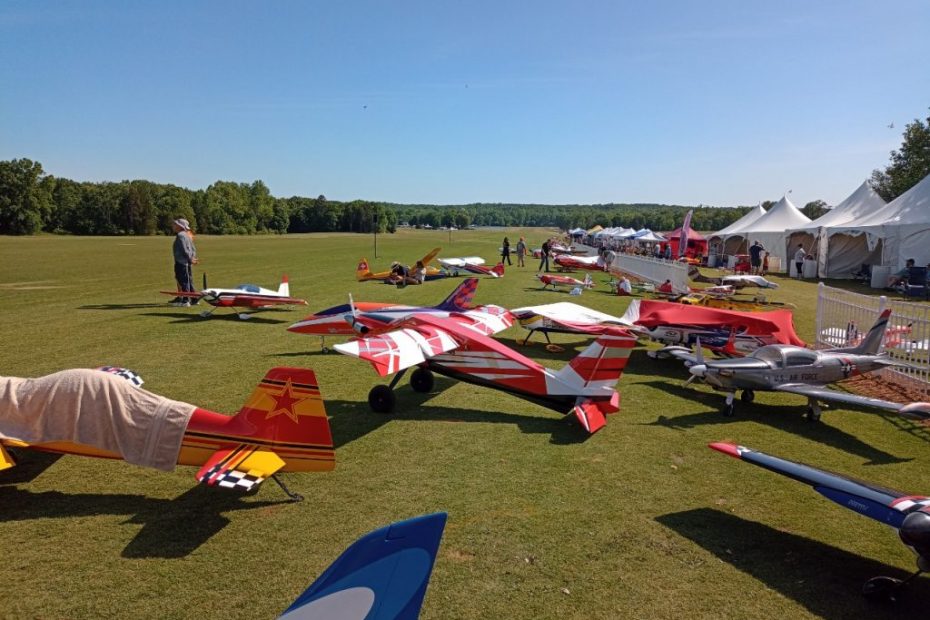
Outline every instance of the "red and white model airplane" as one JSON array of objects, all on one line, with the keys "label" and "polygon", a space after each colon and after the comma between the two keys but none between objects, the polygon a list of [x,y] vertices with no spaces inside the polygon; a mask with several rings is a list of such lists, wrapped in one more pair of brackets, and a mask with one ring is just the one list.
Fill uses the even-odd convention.
[{"label": "red and white model airplane", "polygon": [[553,260],[554,264],[564,271],[578,269],[598,271],[607,271],[607,266],[603,258],[599,256],[579,256],[568,254],[558,254]]},{"label": "red and white model airplane", "polygon": [[551,344],[548,334],[552,332],[557,333],[571,333],[595,336],[620,328],[632,327],[632,323],[627,323],[624,319],[604,313],[570,302],[559,302],[557,303],[525,307],[512,310],[512,314],[529,333],[524,340],[525,345],[535,332],[539,331],[545,335],[547,342]]},{"label": "red and white model airplane", "polygon": [[492,268],[487,267],[483,258],[475,256],[471,257],[451,258],[439,258],[437,260],[445,271],[451,276],[459,276],[461,272],[468,272],[483,275],[488,275],[495,278],[504,276],[504,264],[500,262]]},{"label": "red and white model airplane", "polygon": [[[71,371],[63,382],[52,375],[32,381],[48,381],[48,394],[41,399],[21,399],[17,406],[21,409],[34,400],[41,400],[42,409],[34,412],[36,418],[65,410],[78,412],[74,416],[110,416],[106,424],[98,421],[65,424],[53,437],[39,441],[26,441],[23,426],[13,409],[7,411],[0,407],[0,471],[15,465],[16,461],[6,447],[111,459],[121,459],[144,465],[145,454],[162,450],[180,465],[199,467],[196,480],[207,485],[248,492],[271,476],[294,501],[302,498],[288,490],[276,476],[277,472],[329,471],[335,467],[334,447],[327,416],[314,372],[308,369],[279,367],[269,370],[237,415],[229,416],[195,407],[183,428],[184,416],[166,413],[194,407],[146,392],[119,377],[97,370]],[[127,435],[117,429],[124,424],[128,433],[149,431],[143,455],[136,458],[126,452],[128,442],[118,441]],[[93,391],[112,396],[105,403],[129,403],[124,409],[112,404],[107,412],[99,399],[93,400]],[[106,435],[97,432],[91,440],[88,428],[114,429]],[[43,424],[43,433],[49,436],[51,424]],[[145,394],[132,398],[132,391],[139,389]],[[154,420],[152,402],[161,418]],[[160,443],[172,441],[170,452]],[[64,405],[53,402],[58,397]],[[133,408],[132,403],[144,403]]]},{"label": "red and white model airplane", "polygon": [[[266,289],[254,284],[241,284],[231,289],[215,288],[206,288],[206,274],[204,274],[204,289],[198,292],[170,291],[162,291],[162,293],[193,301],[201,300],[214,307],[201,313],[201,317],[207,318],[218,308],[240,308],[263,309],[278,305],[307,305],[307,301],[290,297],[288,277],[284,275],[277,291]],[[250,318],[252,314],[243,312],[238,314],[240,319],[245,320]]]},{"label": "red and white model airplane", "polygon": [[419,366],[412,374],[410,384],[415,391],[428,392],[433,388],[433,372],[469,383],[497,389],[563,413],[573,412],[586,430],[591,434],[606,425],[605,415],[619,410],[619,395],[614,387],[627,363],[629,355],[637,340],[623,330],[605,333],[559,371],[548,369],[488,336],[484,326],[468,318],[453,314],[446,318],[415,314],[366,336],[335,346],[337,351],[368,361],[381,376],[397,373],[389,385],[377,385],[369,392],[369,403],[373,410],[386,413],[393,409],[395,398],[393,389],[408,368]]},{"label": "red and white model airplane", "polygon": [[544,273],[536,276],[543,284],[543,289],[551,286],[553,290],[562,287],[568,287],[581,290],[587,288],[593,288],[594,283],[589,274],[587,273],[583,282],[569,276]]}]

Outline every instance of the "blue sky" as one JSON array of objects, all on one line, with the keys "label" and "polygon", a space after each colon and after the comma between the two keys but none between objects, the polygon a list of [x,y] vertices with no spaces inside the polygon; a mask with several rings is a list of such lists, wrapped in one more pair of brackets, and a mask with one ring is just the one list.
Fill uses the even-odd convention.
[{"label": "blue sky", "polygon": [[586,203],[647,202],[733,206],[779,199],[787,190],[798,207],[817,197],[835,205],[877,168],[886,166],[907,122],[930,115],[930,8],[925,1],[645,2],[452,1],[210,2],[4,2],[0,7],[0,159],[31,157],[53,175],[94,181],[142,178],[200,189],[217,180],[265,180],[274,195],[439,203],[496,202]]}]

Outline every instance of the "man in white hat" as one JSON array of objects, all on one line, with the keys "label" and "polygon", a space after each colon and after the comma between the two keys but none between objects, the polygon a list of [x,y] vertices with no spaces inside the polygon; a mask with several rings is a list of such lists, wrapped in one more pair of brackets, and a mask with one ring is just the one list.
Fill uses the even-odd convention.
[{"label": "man in white hat", "polygon": [[[192,277],[192,265],[198,262],[196,251],[192,238],[190,225],[187,219],[179,218],[173,221],[173,227],[176,237],[173,245],[174,269],[179,291],[188,292],[194,292]],[[168,303],[173,306],[189,306],[197,303],[196,299],[178,297]]]}]

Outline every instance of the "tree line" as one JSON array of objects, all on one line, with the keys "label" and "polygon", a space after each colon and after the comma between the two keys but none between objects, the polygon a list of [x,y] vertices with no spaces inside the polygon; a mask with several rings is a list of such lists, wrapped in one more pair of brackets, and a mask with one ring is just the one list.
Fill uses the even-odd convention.
[{"label": "tree line", "polygon": [[[268,187],[260,179],[249,184],[219,180],[202,191],[142,180],[114,182],[81,182],[45,174],[41,164],[24,158],[0,162],[0,234],[32,234],[43,232],[83,235],[136,235],[171,234],[173,219],[185,217],[199,234],[241,234],[303,232],[394,232],[400,223],[421,227],[475,226],[589,228],[597,224],[668,231],[680,226],[689,207],[680,205],[638,204],[562,205],[482,203],[462,205],[399,204],[358,200],[350,202],[330,201],[325,196],[280,198],[272,196]],[[924,123],[919,118],[906,126],[901,148],[891,152],[891,162],[884,170],[874,170],[869,183],[887,201],[895,199],[930,173],[930,116]],[[719,231],[746,213],[751,207],[713,207],[695,206],[691,227],[705,231]],[[801,210],[813,220],[827,210],[824,202],[816,199]]]}]

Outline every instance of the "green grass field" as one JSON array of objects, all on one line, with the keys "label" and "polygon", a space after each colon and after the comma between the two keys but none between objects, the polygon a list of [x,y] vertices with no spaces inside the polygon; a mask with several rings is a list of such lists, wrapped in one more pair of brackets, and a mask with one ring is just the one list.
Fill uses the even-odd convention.
[{"label": "green grass field", "polygon": [[[218,411],[235,412],[270,366],[312,366],[319,378],[337,446],[337,468],[329,473],[283,476],[307,501],[291,504],[272,482],[251,496],[235,497],[196,485],[191,467],[166,474],[117,462],[22,453],[21,465],[0,475],[0,617],[21,618],[270,618],[279,613],[354,539],[377,526],[426,512],[446,510],[450,517],[422,614],[422,618],[796,618],[921,617],[930,598],[930,579],[920,578],[895,608],[876,606],[858,595],[862,581],[877,574],[906,575],[915,563],[893,531],[832,504],[805,486],[708,450],[707,442],[726,440],[916,493],[930,491],[928,434],[890,416],[841,409],[826,411],[820,425],[803,420],[803,398],[764,393],[730,419],[718,413],[722,398],[705,387],[682,387],[687,375],[679,363],[652,361],[638,348],[619,383],[623,409],[590,439],[571,419],[498,392],[437,378],[433,394],[419,395],[402,382],[394,416],[370,413],[366,397],[378,378],[368,365],[345,356],[320,353],[319,339],[289,333],[284,328],[311,311],[344,302],[349,292],[358,300],[432,304],[444,298],[460,280],[442,280],[404,289],[353,280],[360,255],[385,268],[393,257],[411,262],[437,245],[445,256],[480,255],[491,261],[504,234],[540,245],[544,230],[506,230],[447,232],[409,231],[378,237],[378,260],[372,257],[372,237],[346,234],[273,237],[197,237],[201,266],[213,287],[249,281],[273,288],[286,271],[293,295],[309,299],[309,308],[267,311],[245,322],[220,309],[210,321],[198,318],[197,309],[171,308],[158,290],[174,288],[169,238],[3,238],[0,242],[0,300],[3,310],[0,374],[33,377],[66,368],[118,364],[138,371],[153,392]],[[620,315],[628,303],[599,287],[578,299],[539,290],[534,265],[497,280],[482,278],[476,301],[514,307],[569,299]],[[771,298],[795,303],[797,332],[808,341],[813,334],[816,285],[775,278],[783,285]],[[537,344],[524,350],[551,367],[560,367],[587,344],[581,337],[553,336],[567,350],[555,355]],[[510,346],[523,331],[516,326],[499,337]]]}]

